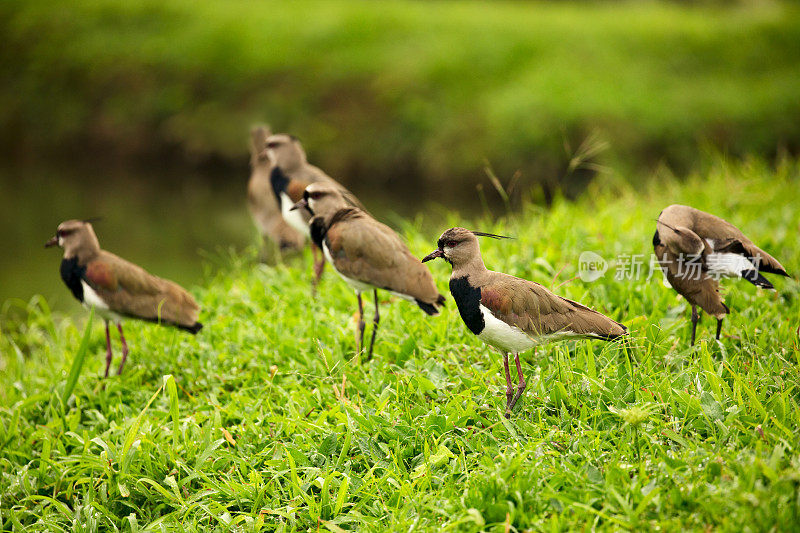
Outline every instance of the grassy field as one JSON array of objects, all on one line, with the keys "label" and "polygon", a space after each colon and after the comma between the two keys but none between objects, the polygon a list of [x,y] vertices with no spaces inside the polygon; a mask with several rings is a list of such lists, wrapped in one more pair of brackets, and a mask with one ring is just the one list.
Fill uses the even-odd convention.
[{"label": "grassy field", "polygon": [[800,12],[795,4],[772,1],[695,6],[679,2],[417,2],[309,1],[287,2],[165,0],[87,1],[8,0],[0,4],[0,24],[7,52],[0,66],[6,82],[0,86],[0,146],[11,157],[49,158],[55,153],[94,158],[159,160],[177,157],[181,162],[245,165],[248,127],[262,119],[303,139],[315,162],[356,189],[362,182],[402,190],[479,182],[484,158],[503,176],[521,169],[524,182],[546,183],[552,190],[565,181],[569,192],[579,191],[587,176],[563,172],[586,138],[594,139],[589,161],[641,169],[663,161],[680,168],[694,168],[698,140],[734,154],[771,155],[781,149],[800,150]]},{"label": "grassy field", "polygon": [[[532,205],[494,221],[448,214],[448,223],[517,236],[515,241],[482,243],[487,266],[532,279],[623,321],[633,333],[630,346],[584,342],[556,344],[523,357],[529,389],[510,421],[502,416],[505,401],[501,359],[466,331],[451,300],[442,316],[430,319],[404,302],[383,297],[383,318],[373,361],[360,364],[354,352],[354,296],[329,270],[314,300],[309,292],[309,259],[271,268],[254,261],[255,254],[229,258],[227,269],[207,273],[207,283],[193,289],[202,303],[205,328],[197,337],[138,323],[126,326],[133,353],[123,376],[100,380],[105,342],[97,320],[91,327],[52,315],[44,301],[32,301],[29,322],[3,325],[0,340],[0,529],[77,531],[214,528],[223,531],[373,530],[481,531],[632,529],[761,531],[793,529],[800,520],[800,366],[798,344],[800,289],[796,279],[776,279],[776,292],[759,291],[745,282],[728,283],[726,301],[732,310],[719,344],[713,340],[713,322],[706,317],[699,329],[699,345],[689,348],[689,307],[656,276],[648,280],[616,281],[614,262],[603,279],[589,284],[576,279],[580,251],[593,250],[608,259],[650,253],[654,219],[667,203],[684,202],[723,215],[781,260],[791,274],[800,271],[798,246],[800,164],[791,161],[772,169],[755,161],[733,165],[720,162],[710,171],[681,182],[664,175],[654,176],[652,188],[639,195],[623,183],[600,182],[576,204],[558,201],[549,212]],[[441,231],[421,217],[401,226],[415,255],[429,253]],[[444,294],[450,267],[440,262],[431,266]]]}]

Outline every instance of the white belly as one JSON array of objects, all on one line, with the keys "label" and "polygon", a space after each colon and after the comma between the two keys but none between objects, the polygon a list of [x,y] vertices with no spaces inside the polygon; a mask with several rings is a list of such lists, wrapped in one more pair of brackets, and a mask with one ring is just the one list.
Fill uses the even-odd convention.
[{"label": "white belly", "polygon": [[285,192],[281,192],[281,210],[284,220],[292,227],[308,238],[310,235],[310,230],[309,225],[304,218],[304,216],[301,209],[290,210],[294,204],[289,196]]},{"label": "white belly", "polygon": [[110,310],[108,306],[90,286],[85,281],[81,280],[81,283],[83,291],[83,305],[87,308],[94,308],[97,314],[106,320],[117,322],[121,321],[122,317],[116,313]]},{"label": "white belly", "polygon": [[538,336],[529,335],[516,326],[511,326],[495,317],[486,306],[480,305],[480,311],[483,317],[485,325],[478,337],[484,342],[504,352],[519,353],[524,352],[536,346],[560,340],[581,337],[572,332],[566,331]]}]

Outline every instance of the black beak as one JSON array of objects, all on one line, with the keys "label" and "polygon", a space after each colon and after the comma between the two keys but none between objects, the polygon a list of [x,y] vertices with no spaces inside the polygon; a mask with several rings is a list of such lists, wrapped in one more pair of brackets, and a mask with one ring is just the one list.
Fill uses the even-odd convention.
[{"label": "black beak", "polygon": [[289,210],[292,211],[300,208],[304,208],[308,209],[308,203],[306,199],[304,198],[293,205]]},{"label": "black beak", "polygon": [[439,249],[437,249],[426,256],[420,261],[423,262],[423,263],[437,258],[444,258],[444,254],[443,250]]},{"label": "black beak", "polygon": [[58,245],[58,235],[54,236],[45,243],[44,247],[47,248]]}]

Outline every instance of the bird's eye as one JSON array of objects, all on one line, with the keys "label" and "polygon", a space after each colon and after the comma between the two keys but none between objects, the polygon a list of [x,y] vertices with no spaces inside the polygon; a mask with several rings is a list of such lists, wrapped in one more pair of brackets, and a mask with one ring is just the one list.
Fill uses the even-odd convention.
[{"label": "bird's eye", "polygon": [[270,148],[275,148],[279,146],[280,144],[280,143],[276,141],[272,141],[267,143],[267,147]]},{"label": "bird's eye", "polygon": [[57,236],[62,237],[63,237],[67,236],[70,232],[71,231],[60,229],[62,230],[57,230]]},{"label": "bird's eye", "polygon": [[456,246],[458,242],[451,240],[446,242],[446,247],[450,247],[451,248]]},{"label": "bird's eye", "polygon": [[318,199],[322,197],[324,193],[320,192],[313,192],[309,194],[312,199]]}]

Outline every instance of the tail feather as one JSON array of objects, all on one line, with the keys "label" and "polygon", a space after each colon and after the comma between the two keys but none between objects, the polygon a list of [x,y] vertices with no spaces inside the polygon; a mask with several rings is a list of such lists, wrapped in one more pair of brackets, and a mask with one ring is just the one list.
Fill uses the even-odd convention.
[{"label": "tail feather", "polygon": [[762,263],[758,265],[760,272],[764,272],[769,274],[773,274],[780,275],[785,277],[789,277],[789,274],[785,270],[776,268],[765,263]]},{"label": "tail feather", "polygon": [[193,325],[189,326],[181,325],[177,325],[177,328],[181,330],[186,331],[194,335],[198,333],[203,327],[203,324],[199,322],[195,322]]},{"label": "tail feather", "polygon": [[424,302],[416,298],[415,301],[420,308],[427,314],[431,316],[437,316],[440,312],[438,307],[444,306],[445,302],[445,298],[443,295],[439,294],[437,299],[435,303],[431,304],[431,303]]},{"label": "tail feather", "polygon": [[591,337],[601,340],[608,341],[612,341],[627,337],[628,335],[627,328],[624,333],[616,334],[617,333],[603,334],[598,334],[596,333],[591,335]]},{"label": "tail feather", "polygon": [[592,333],[591,337],[607,341],[611,341],[626,337],[627,337],[629,333],[627,327],[620,323],[613,321],[612,322],[620,328],[621,332],[611,332],[606,334],[600,333]]},{"label": "tail feather", "polygon": [[775,289],[771,282],[762,276],[759,271],[755,270],[745,270],[741,272],[741,276],[755,286],[767,289]]}]

